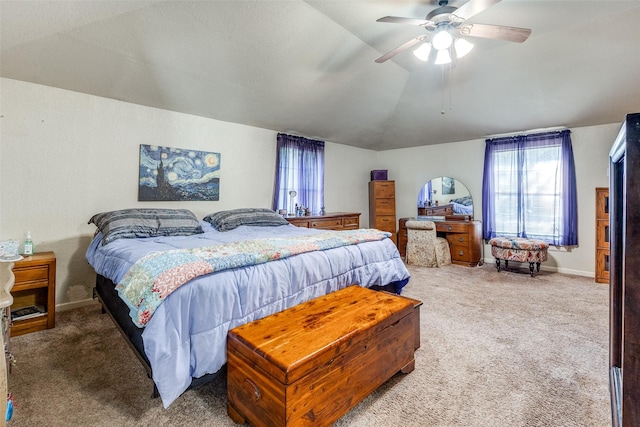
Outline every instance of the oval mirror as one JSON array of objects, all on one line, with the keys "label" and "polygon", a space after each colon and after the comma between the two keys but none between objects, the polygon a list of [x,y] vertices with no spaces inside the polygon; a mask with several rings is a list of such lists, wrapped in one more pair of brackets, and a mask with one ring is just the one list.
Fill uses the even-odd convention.
[{"label": "oval mirror", "polygon": [[419,193],[417,202],[418,216],[468,215],[469,219],[473,219],[473,200],[467,187],[462,183],[454,178],[444,176],[431,179],[421,189]]}]

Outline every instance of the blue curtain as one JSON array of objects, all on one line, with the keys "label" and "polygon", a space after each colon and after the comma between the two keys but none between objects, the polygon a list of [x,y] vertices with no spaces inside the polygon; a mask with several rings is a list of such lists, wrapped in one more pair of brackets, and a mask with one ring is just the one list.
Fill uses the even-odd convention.
[{"label": "blue curtain", "polygon": [[574,160],[569,130],[489,139],[486,142],[483,184],[483,235],[486,240],[495,237],[520,237],[541,239],[553,245],[574,246],[578,244],[577,225],[577,196]]},{"label": "blue curtain", "polygon": [[[286,209],[289,214],[295,214],[294,209],[295,204],[309,208],[314,215],[318,214],[324,205],[324,141],[313,140],[302,137],[278,133],[277,138],[277,148],[276,171],[273,205],[273,210]],[[295,197],[290,195],[292,191],[296,191]]]},{"label": "blue curtain", "polygon": [[430,202],[432,198],[432,184],[430,179],[422,188],[419,193],[418,202],[418,206],[421,207],[429,205]]}]

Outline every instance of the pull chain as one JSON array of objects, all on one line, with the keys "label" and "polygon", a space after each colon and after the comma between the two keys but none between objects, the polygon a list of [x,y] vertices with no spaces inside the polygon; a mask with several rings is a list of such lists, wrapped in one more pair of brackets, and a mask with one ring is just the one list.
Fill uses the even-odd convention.
[{"label": "pull chain", "polygon": [[441,95],[441,115],[445,114],[444,102],[445,82],[445,76],[444,67],[441,67],[441,88],[442,86]]},{"label": "pull chain", "polygon": [[441,80],[442,84],[441,97],[441,115],[445,115],[445,84],[448,83],[449,97],[449,111],[453,110],[452,109],[452,91],[451,87],[452,71],[451,63],[448,64],[449,78],[447,83],[445,80],[445,71],[443,66],[441,72]]}]

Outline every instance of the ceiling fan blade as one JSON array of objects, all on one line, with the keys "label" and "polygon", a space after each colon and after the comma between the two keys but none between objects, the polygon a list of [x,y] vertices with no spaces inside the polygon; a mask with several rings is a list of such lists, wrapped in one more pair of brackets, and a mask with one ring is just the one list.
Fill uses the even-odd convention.
[{"label": "ceiling fan blade", "polygon": [[466,36],[503,40],[520,43],[525,42],[531,33],[531,29],[496,25],[486,24],[465,24],[458,28],[461,35]]},{"label": "ceiling fan blade", "polygon": [[382,63],[396,55],[401,52],[411,47],[427,38],[427,35],[422,35],[410,40],[402,45],[388,52],[374,61],[377,63]]},{"label": "ceiling fan blade", "polygon": [[401,17],[389,16],[377,19],[376,23],[377,22],[397,23],[404,24],[420,26],[423,26],[432,21],[421,19]]},{"label": "ceiling fan blade", "polygon": [[501,1],[502,0],[471,0],[461,6],[451,14],[451,20],[461,22],[468,19],[473,16],[485,10],[491,6]]}]

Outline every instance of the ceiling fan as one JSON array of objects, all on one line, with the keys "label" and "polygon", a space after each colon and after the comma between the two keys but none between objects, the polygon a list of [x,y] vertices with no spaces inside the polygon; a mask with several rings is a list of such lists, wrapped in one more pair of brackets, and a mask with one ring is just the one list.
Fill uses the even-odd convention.
[{"label": "ceiling fan", "polygon": [[432,11],[423,19],[388,16],[378,19],[377,22],[397,23],[421,26],[427,30],[428,34],[421,35],[388,52],[374,61],[378,63],[384,62],[396,55],[420,43],[413,53],[421,60],[426,61],[430,59],[432,50],[435,50],[435,64],[448,64],[465,55],[473,48],[473,44],[463,37],[472,37],[505,40],[506,41],[521,43],[527,39],[531,33],[531,29],[488,24],[466,23],[468,19],[502,0],[471,0],[459,7],[449,6],[447,0],[439,0],[438,5],[441,6]]}]

